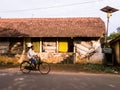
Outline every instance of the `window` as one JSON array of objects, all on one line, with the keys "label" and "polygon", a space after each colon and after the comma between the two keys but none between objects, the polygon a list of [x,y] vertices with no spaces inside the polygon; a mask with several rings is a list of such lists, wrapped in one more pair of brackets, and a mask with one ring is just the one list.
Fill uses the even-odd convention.
[{"label": "window", "polygon": [[53,38],[44,38],[42,44],[42,51],[45,52],[56,52],[57,50],[57,44],[55,39]]},{"label": "window", "polygon": [[59,43],[59,47],[58,48],[59,52],[68,52],[68,42],[66,41],[60,41]]},{"label": "window", "polygon": [[69,38],[60,38],[58,41],[58,52],[73,52],[74,45],[73,44],[73,39]]},{"label": "window", "polygon": [[34,47],[34,51],[36,52],[40,52],[40,39],[38,38],[32,38],[31,41]]}]

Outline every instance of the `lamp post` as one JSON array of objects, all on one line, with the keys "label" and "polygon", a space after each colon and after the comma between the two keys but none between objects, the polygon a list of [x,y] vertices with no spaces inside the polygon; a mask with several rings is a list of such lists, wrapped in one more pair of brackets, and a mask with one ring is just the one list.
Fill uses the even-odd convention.
[{"label": "lamp post", "polygon": [[107,13],[107,24],[105,36],[105,47],[107,47],[107,40],[108,34],[109,22],[110,16],[112,16],[112,12],[113,13],[117,11],[119,10],[112,7],[108,6],[105,7],[100,10],[106,13]]},{"label": "lamp post", "polygon": [[113,60],[114,57],[112,53],[112,49],[108,47],[107,42],[108,33],[109,23],[110,16],[113,15],[110,13],[113,13],[119,10],[114,8],[113,8],[109,6],[107,6],[103,8],[100,10],[106,13],[107,13],[107,24],[105,36],[105,45],[103,49],[104,57],[104,62],[102,63],[106,64],[110,63],[108,64],[112,65],[114,64],[114,58]]}]

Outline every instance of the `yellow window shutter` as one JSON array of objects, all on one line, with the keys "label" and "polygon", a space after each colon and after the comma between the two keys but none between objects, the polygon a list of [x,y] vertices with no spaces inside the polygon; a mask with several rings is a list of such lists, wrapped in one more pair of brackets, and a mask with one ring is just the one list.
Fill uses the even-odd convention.
[{"label": "yellow window shutter", "polygon": [[34,46],[34,50],[35,52],[39,52],[40,50],[40,43],[38,42],[32,42],[33,46]]},{"label": "yellow window shutter", "polygon": [[59,52],[67,52],[68,50],[68,42],[59,42]]}]

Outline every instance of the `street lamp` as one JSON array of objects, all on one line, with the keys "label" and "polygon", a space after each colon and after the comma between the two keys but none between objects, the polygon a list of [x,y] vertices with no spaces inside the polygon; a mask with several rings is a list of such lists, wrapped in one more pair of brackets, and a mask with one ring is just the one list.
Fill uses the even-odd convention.
[{"label": "street lamp", "polygon": [[[112,48],[109,48],[107,44],[107,37],[108,37],[108,27],[109,27],[109,19],[112,14],[111,13],[113,13],[119,10],[111,7],[109,6],[107,6],[101,9],[101,11],[105,12],[105,13],[107,13],[107,28],[106,28],[106,33],[105,33],[105,45],[103,49],[103,53],[104,53],[104,62],[103,62],[104,64],[108,64],[109,63],[110,65],[113,65],[114,64],[114,59],[113,58],[114,58],[113,54],[112,54]],[[111,64],[110,63],[111,63]]]},{"label": "street lamp", "polygon": [[108,33],[109,21],[110,16],[112,16],[111,12],[112,13],[113,13],[119,10],[112,7],[108,6],[105,7],[100,10],[106,13],[107,13],[107,26],[105,36],[105,47],[107,47],[107,39]]}]

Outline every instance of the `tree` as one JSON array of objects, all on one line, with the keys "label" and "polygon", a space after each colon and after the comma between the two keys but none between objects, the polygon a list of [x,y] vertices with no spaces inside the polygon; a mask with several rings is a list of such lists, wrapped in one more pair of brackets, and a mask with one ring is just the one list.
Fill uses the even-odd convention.
[{"label": "tree", "polygon": [[118,31],[116,32],[114,32],[110,34],[109,39],[111,39],[115,38],[120,35],[120,28],[119,26],[116,30]]},{"label": "tree", "polygon": [[120,25],[117,29],[117,32],[120,32]]}]

